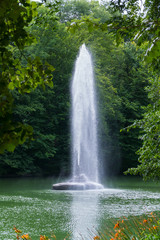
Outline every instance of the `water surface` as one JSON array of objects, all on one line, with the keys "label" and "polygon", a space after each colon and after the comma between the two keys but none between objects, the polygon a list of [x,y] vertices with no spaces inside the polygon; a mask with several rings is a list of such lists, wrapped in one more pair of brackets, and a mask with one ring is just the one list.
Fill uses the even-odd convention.
[{"label": "water surface", "polygon": [[70,233],[70,239],[74,240],[83,239],[91,239],[91,232],[95,232],[104,228],[105,225],[112,219],[132,215],[140,215],[147,212],[158,211],[160,210],[160,189],[158,185],[147,183],[149,184],[144,183],[139,179],[131,179],[127,178],[111,180],[107,181],[107,186],[104,190],[76,191],[54,191],[50,189],[54,181],[51,177],[47,179],[0,179],[0,239],[7,240],[15,239],[15,235],[12,229],[14,225],[25,233],[29,233],[32,237],[32,240],[39,239],[40,234],[50,236],[53,231],[59,240],[64,239],[67,234]]}]

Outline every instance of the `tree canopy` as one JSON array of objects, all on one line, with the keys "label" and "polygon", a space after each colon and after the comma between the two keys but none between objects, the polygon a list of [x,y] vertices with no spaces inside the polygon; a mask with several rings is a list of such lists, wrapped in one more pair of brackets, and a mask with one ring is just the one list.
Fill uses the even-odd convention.
[{"label": "tree canopy", "polygon": [[144,59],[150,66],[154,71],[159,71],[160,51],[160,37],[159,39],[160,31],[160,5],[159,1],[155,0],[146,0],[141,2],[141,3],[137,0],[128,1],[118,0],[111,0],[110,5],[111,12],[118,12],[116,16],[112,15],[113,16],[110,20],[110,24],[109,28],[114,30],[116,34],[118,41],[123,38],[129,38],[130,40],[134,39],[139,46],[143,46],[145,50],[144,55]]},{"label": "tree canopy", "polygon": [[142,139],[143,143],[142,147],[138,150],[140,166],[139,164],[137,168],[132,168],[127,171],[127,173],[136,174],[142,175],[145,180],[152,179],[160,179],[160,172],[159,167],[160,161],[160,120],[159,122],[160,114],[160,71],[159,71],[160,53],[160,2],[156,0],[149,1],[147,0],[144,1],[142,6],[139,5],[139,1],[135,0],[131,1],[111,1],[111,9],[118,12],[117,17],[113,17],[112,20],[111,27],[116,30],[117,39],[124,39],[128,38],[132,40],[136,41],[137,45],[142,47],[145,51],[143,53],[143,61],[146,63],[153,75],[147,88],[148,96],[150,100],[150,104],[145,108],[145,112],[142,120],[135,122],[131,127],[139,127],[141,130],[141,134],[140,138]]},{"label": "tree canopy", "polygon": [[[35,175],[39,174],[61,176],[69,175],[70,171],[70,83],[76,57],[80,46],[85,42],[92,53],[93,58],[97,93],[99,118],[98,122],[99,128],[98,135],[101,148],[99,155],[103,165],[104,175],[113,173],[118,174],[131,168],[130,172],[156,178],[159,161],[158,157],[159,139],[159,88],[158,65],[154,64],[154,49],[157,45],[156,41],[154,47],[147,51],[151,45],[151,32],[145,33],[142,27],[136,28],[138,21],[144,26],[147,16],[140,12],[138,1],[113,1],[109,4],[100,4],[96,1],[85,1],[53,2],[49,5],[26,1],[13,0],[0,2],[1,30],[1,54],[0,105],[1,109],[0,114],[0,153],[4,153],[0,157],[0,176],[17,175]],[[139,127],[126,132],[120,129],[128,129],[130,125]],[[138,151],[140,164],[136,170],[138,157],[135,152]],[[139,31],[143,32],[142,40]]]},{"label": "tree canopy", "polygon": [[[12,93],[12,90],[16,88],[20,93],[28,93],[39,85],[44,88],[45,84],[52,86],[52,76],[51,71],[54,68],[46,68],[40,60],[38,57],[34,59],[27,57],[23,54],[23,49],[34,41],[34,37],[26,31],[26,27],[28,27],[32,20],[36,15],[36,10],[37,6],[35,2],[30,3],[29,1],[8,0],[6,1],[2,0],[0,3],[0,71],[0,105],[1,109],[0,114],[0,153],[2,153],[6,150],[13,151],[18,144],[22,144],[27,138],[31,138],[32,134],[32,127],[21,122],[17,122],[13,121],[12,117],[12,113],[14,101]],[[24,57],[26,62],[25,66],[22,66],[21,61]],[[17,58],[13,52],[18,51],[18,56]]]}]

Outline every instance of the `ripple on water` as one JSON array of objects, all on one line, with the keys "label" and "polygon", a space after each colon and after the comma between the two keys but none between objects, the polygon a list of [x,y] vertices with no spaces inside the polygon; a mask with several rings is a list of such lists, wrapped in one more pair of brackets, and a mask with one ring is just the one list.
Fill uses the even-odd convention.
[{"label": "ripple on water", "polygon": [[31,234],[33,240],[36,240],[40,234],[45,234],[49,236],[52,231],[60,235],[59,239],[63,239],[67,232],[72,232],[73,240],[78,239],[78,234],[86,235],[88,231],[87,229],[97,229],[110,218],[117,218],[123,216],[138,215],[156,210],[160,210],[160,193],[140,190],[104,189],[105,190],[77,191],[54,191],[46,190],[40,191],[20,192],[13,195],[0,195],[0,238],[7,239],[7,240],[12,239],[13,235],[12,227],[15,225],[22,230]]}]

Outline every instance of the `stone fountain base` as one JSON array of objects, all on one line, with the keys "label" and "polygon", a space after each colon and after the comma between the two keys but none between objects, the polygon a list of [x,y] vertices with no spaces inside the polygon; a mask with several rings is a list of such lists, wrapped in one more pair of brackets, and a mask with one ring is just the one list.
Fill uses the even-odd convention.
[{"label": "stone fountain base", "polygon": [[52,189],[55,190],[86,190],[99,189],[103,189],[103,185],[100,184],[92,181],[89,181],[85,175],[83,174],[78,175],[80,176],[75,176],[74,178],[67,182],[57,183],[58,184],[53,184]]},{"label": "stone fountain base", "polygon": [[103,189],[103,186],[100,184],[93,182],[77,183],[79,182],[63,182],[65,183],[61,183],[53,184],[52,189],[55,190],[84,190],[99,189]]}]

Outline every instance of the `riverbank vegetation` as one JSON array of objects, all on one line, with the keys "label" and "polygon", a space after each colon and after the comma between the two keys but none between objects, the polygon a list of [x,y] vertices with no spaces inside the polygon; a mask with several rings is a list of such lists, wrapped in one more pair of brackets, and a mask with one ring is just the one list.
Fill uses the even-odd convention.
[{"label": "riverbank vegetation", "polygon": [[[115,223],[110,223],[110,226],[106,226],[106,229],[99,233],[95,235],[91,232],[90,235],[89,239],[98,240],[147,240],[160,239],[160,223],[159,219],[156,215],[156,213],[151,212],[151,213],[144,216],[132,217],[128,218],[124,217],[120,219]],[[15,231],[17,240],[18,239],[32,239],[30,235],[28,233],[23,235],[22,231],[14,227],[13,230]],[[57,239],[54,233],[49,237],[45,235],[40,235],[40,240],[46,240]],[[70,239],[70,236],[65,236],[64,240]],[[85,236],[82,236],[82,239],[85,239]]]},{"label": "riverbank vegetation", "polygon": [[[103,176],[121,174],[129,168],[129,172],[135,174],[142,174],[145,179],[150,178],[159,178],[160,136],[159,132],[160,126],[160,86],[158,62],[159,58],[159,31],[157,19],[159,11],[155,1],[151,1],[153,5],[149,5],[147,0],[145,7],[148,11],[145,17],[137,14],[136,5],[138,1],[134,1],[131,5],[122,6],[120,1],[109,4],[105,2],[100,4],[96,1],[66,1],[37,4],[35,2],[13,0],[0,2],[1,16],[1,36],[0,45],[1,49],[0,110],[0,142],[0,172],[0,177],[13,176],[24,176],[51,175],[65,177],[70,174],[70,85],[74,64],[80,46],[85,43],[92,53],[95,70],[99,116],[98,121],[99,130],[98,134],[100,149],[99,160],[103,166]],[[145,19],[148,24],[154,21],[155,25],[145,30]],[[120,131],[132,125],[133,129],[129,131]],[[138,39],[134,38],[138,31],[140,35]],[[137,169],[138,159],[138,154],[140,164]],[[136,28],[138,22],[141,28]],[[128,15],[123,13],[128,10]]]},{"label": "riverbank vegetation", "polygon": [[124,217],[116,222],[112,228],[107,227],[104,233],[99,233],[99,235],[97,235],[92,239],[98,239],[103,240],[101,239],[114,240],[118,239],[121,240],[130,240],[128,239],[135,240],[144,240],[159,239],[160,237],[160,224],[159,219],[156,215],[156,214],[152,212],[149,214],[144,216],[140,216],[127,218]]}]

